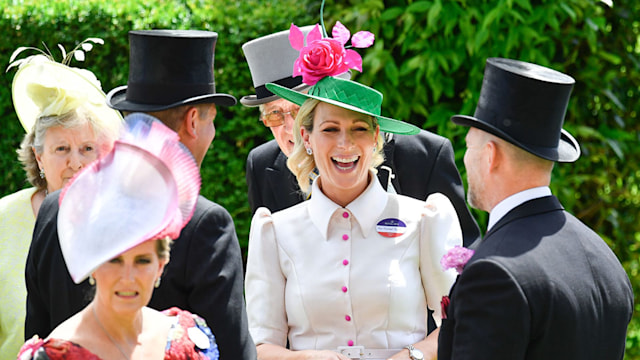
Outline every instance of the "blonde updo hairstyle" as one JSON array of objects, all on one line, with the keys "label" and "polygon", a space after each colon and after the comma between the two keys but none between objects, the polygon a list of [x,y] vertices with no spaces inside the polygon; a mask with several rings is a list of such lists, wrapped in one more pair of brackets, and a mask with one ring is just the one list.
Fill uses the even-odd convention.
[{"label": "blonde updo hairstyle", "polygon": [[170,253],[171,245],[173,244],[173,240],[169,237],[167,236],[156,240],[156,252],[158,256],[161,260],[165,260],[167,264],[168,263],[170,258]]},{"label": "blonde updo hairstyle", "polygon": [[[304,194],[308,195],[311,189],[309,176],[316,167],[314,155],[307,155],[300,129],[304,127],[309,133],[312,133],[314,124],[315,110],[317,105],[322,101],[310,98],[303,103],[295,119],[293,128],[294,144],[293,150],[287,161],[287,165],[290,170],[296,177],[299,187]],[[381,133],[377,139],[375,151],[370,165],[370,169],[377,173],[376,168],[384,162],[384,155],[383,151],[384,141]],[[369,116],[367,121],[370,126],[372,137],[375,134],[375,130],[378,126],[377,118],[373,116]]]},{"label": "blonde updo hairstyle", "polygon": [[47,132],[50,128],[58,126],[65,129],[70,129],[89,124],[97,139],[97,150],[99,154],[104,154],[111,150],[114,141],[118,137],[122,122],[113,124],[103,121],[92,111],[84,106],[80,106],[62,115],[41,116],[37,118],[31,131],[25,135],[17,152],[19,161],[21,162],[29,183],[38,190],[47,190],[47,179],[40,177],[40,169],[36,159],[36,154],[41,155],[44,150],[44,145]]}]

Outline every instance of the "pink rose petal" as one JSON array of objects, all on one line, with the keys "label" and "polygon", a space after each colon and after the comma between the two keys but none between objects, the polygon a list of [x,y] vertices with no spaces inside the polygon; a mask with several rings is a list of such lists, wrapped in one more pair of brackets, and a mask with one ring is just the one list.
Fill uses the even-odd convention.
[{"label": "pink rose petal", "polygon": [[289,40],[291,45],[294,49],[299,51],[303,48],[304,44],[304,36],[301,30],[296,26],[292,23],[290,28],[289,35]]},{"label": "pink rose petal", "polygon": [[357,70],[362,73],[362,59],[360,55],[356,51],[348,49],[347,51],[346,49],[346,55],[344,61],[344,62],[348,67],[348,68]]},{"label": "pink rose petal", "polygon": [[318,40],[322,38],[322,34],[320,30],[320,28],[318,24],[315,25],[315,26],[310,32],[307,36],[307,41],[306,43],[308,47],[313,41],[314,41]]},{"label": "pink rose petal", "polygon": [[352,45],[357,48],[365,48],[370,47],[373,43],[375,39],[375,38],[374,34],[368,31],[360,31],[353,35],[353,36],[351,40]]},{"label": "pink rose petal", "polygon": [[332,30],[332,35],[335,40],[339,41],[342,45],[346,44],[349,39],[351,35],[350,31],[339,21],[338,20]]}]

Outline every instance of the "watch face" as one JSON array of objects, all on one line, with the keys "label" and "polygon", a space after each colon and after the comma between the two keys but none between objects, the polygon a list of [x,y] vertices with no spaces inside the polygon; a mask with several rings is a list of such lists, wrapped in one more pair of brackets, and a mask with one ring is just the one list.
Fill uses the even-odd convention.
[{"label": "watch face", "polygon": [[423,360],[424,358],[424,357],[423,353],[419,350],[414,348],[411,352],[410,350],[410,356],[411,356],[413,360]]}]

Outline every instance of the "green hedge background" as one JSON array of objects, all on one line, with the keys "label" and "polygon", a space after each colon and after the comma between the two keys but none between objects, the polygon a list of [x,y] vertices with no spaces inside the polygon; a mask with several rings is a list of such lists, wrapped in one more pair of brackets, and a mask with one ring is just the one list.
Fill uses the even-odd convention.
[{"label": "green hedge background", "polygon": [[[584,154],[575,164],[558,164],[553,172],[552,190],[568,209],[602,236],[619,257],[632,281],[636,297],[640,292],[640,229],[639,223],[640,133],[640,2],[636,0],[385,0],[328,0],[325,9],[325,21],[328,31],[338,19],[352,31],[369,30],[377,34],[374,47],[360,51],[364,59],[364,72],[355,76],[356,80],[384,92],[383,114],[402,119],[450,138],[456,150],[456,158],[463,177],[464,128],[454,126],[448,119],[455,113],[473,114],[480,89],[486,57],[508,57],[537,63],[571,74],[576,80],[564,127],[579,139]],[[0,63],[6,66],[13,51],[20,46],[49,47],[56,58],[60,59],[57,43],[69,50],[87,37],[100,37],[106,42],[89,53],[85,62],[71,65],[91,69],[102,82],[105,91],[126,83],[128,70],[128,30],[165,28],[211,30],[219,33],[215,59],[217,90],[239,97],[254,93],[250,76],[240,45],[251,39],[288,28],[290,24],[305,25],[319,22],[320,0],[244,0],[240,1],[204,0],[143,0],[139,1],[65,0],[0,0]],[[270,139],[270,132],[259,123],[257,110],[237,106],[220,109],[216,118],[217,136],[202,166],[202,194],[224,206],[234,219],[241,246],[246,249],[250,220],[244,173],[245,160],[250,149]],[[1,196],[28,186],[15,153],[24,133],[15,115],[11,100],[10,88],[15,70],[0,75],[0,168],[3,172],[0,187]],[[640,319],[636,314],[629,328],[626,359],[640,359]],[[473,212],[484,228],[487,213]]]}]

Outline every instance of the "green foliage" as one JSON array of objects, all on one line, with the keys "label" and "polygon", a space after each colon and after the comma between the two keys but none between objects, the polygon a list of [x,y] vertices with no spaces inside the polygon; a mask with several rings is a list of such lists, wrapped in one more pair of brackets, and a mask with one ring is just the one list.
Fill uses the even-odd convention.
[{"label": "green foliage", "polygon": [[[463,157],[465,128],[455,126],[448,120],[452,114],[473,114],[481,85],[485,60],[489,57],[507,57],[538,63],[570,74],[576,81],[564,126],[580,141],[583,155],[575,164],[558,164],[553,172],[552,189],[569,211],[575,214],[604,238],[625,266],[637,295],[640,288],[640,227],[637,220],[640,203],[640,146],[640,114],[640,2],[633,0],[613,1],[613,8],[601,0],[328,0],[325,9],[325,23],[329,32],[337,19],[353,31],[368,30],[377,35],[374,46],[360,51],[364,59],[364,72],[355,74],[356,80],[374,87],[384,93],[383,113],[415,124],[450,138],[453,142],[459,167],[464,176]],[[106,90],[126,83],[128,68],[128,31],[132,29],[166,28],[211,30],[220,33],[216,49],[216,90],[240,97],[253,93],[251,77],[240,47],[245,41],[290,27],[291,21],[300,26],[318,22],[320,0],[247,0],[232,2],[197,0],[168,1],[154,0],[131,1],[69,0],[35,1],[1,0],[0,32],[5,35],[0,43],[0,63],[7,65],[10,54],[20,46],[40,46],[44,41],[56,56],[58,42],[68,50],[87,37],[99,37],[106,41],[87,54],[85,63],[71,63],[94,71]],[[234,218],[241,245],[246,248],[251,215],[247,201],[244,165],[249,149],[270,139],[269,131],[258,123],[257,110],[238,106],[220,109],[216,119],[217,137],[202,166],[203,194],[227,208]],[[10,92],[14,70],[0,77],[0,114],[3,120],[0,165],[4,172],[0,193],[4,195],[26,186],[24,174],[14,154],[24,133],[14,114]],[[629,328],[626,359],[640,359],[640,319],[634,318]],[[484,226],[487,214],[476,212],[476,216]]]},{"label": "green foliage", "polygon": [[[229,2],[196,0],[184,1],[120,1],[104,2],[99,0],[73,1],[58,0],[43,2],[34,1],[1,1],[3,9],[0,18],[0,32],[7,34],[0,43],[0,63],[8,65],[10,54],[20,46],[44,47],[44,42],[58,62],[62,58],[56,44],[61,44],[67,49],[73,49],[76,44],[88,37],[102,38],[106,44],[95,46],[82,64],[72,60],[71,66],[87,68],[96,74],[106,92],[127,82],[128,66],[128,30],[162,28],[211,30],[219,33],[215,55],[216,91],[232,94],[238,98],[254,93],[250,73],[241,49],[242,44],[252,39],[289,28],[292,20],[299,24],[307,24],[317,20],[308,13],[318,14],[316,10],[307,11],[303,2],[293,0],[246,0],[239,2]],[[241,245],[246,248],[251,217],[244,174],[246,158],[250,149],[270,139],[272,134],[258,121],[258,111],[239,105],[227,108],[220,107],[215,121],[217,133],[212,147],[202,165],[202,194],[224,206],[234,218]],[[0,147],[4,155],[0,157],[0,166],[4,172],[3,180],[0,184],[0,194],[5,195],[28,186],[15,153],[24,133],[13,109],[10,91],[15,70],[11,70],[0,78],[0,114],[4,120]]]},{"label": "green foliage", "polygon": [[[583,155],[575,164],[558,164],[553,173],[552,189],[569,211],[575,214],[604,238],[622,262],[633,284],[635,294],[640,294],[639,254],[640,228],[638,221],[640,198],[639,184],[640,136],[640,23],[637,16],[640,11],[640,3],[632,0],[615,1],[612,8],[604,2],[592,0],[503,0],[491,1],[443,0],[423,1],[401,0],[353,0],[335,2],[329,6],[333,21],[340,20],[352,29],[367,29],[378,35],[374,47],[364,51],[364,72],[356,79],[385,93],[383,108],[390,114],[448,137],[453,141],[459,168],[463,174],[464,135],[467,129],[452,125],[448,118],[455,113],[472,115],[479,95],[486,57],[505,57],[538,63],[572,75],[576,80],[564,127],[578,138]],[[628,334],[627,359],[640,358],[640,318],[632,319]],[[483,226],[487,215],[475,212]]]}]

